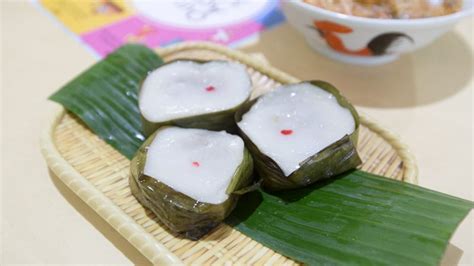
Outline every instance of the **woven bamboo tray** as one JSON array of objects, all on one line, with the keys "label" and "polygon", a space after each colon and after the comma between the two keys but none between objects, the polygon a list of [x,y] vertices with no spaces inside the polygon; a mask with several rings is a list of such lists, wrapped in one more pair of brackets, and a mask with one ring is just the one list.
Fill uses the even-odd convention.
[{"label": "woven bamboo tray", "polygon": [[[43,135],[41,142],[42,152],[50,168],[66,185],[154,264],[226,264],[230,263],[243,264],[294,264],[297,263],[263,246],[225,224],[221,225],[199,241],[191,241],[177,237],[164,229],[151,212],[143,208],[131,194],[128,184],[129,168],[129,161],[123,156],[96,136],[75,116],[61,109],[54,118]],[[361,131],[359,135],[359,152],[363,161],[361,169],[377,174],[412,183],[417,183],[417,168],[413,157],[405,145],[400,142],[397,137],[361,114]],[[297,79],[270,66],[264,60],[234,50],[207,43],[186,43],[156,51],[167,61],[180,58],[205,59],[225,59],[234,60],[246,65],[251,76],[254,86],[253,96],[257,96],[283,83],[296,82]]]}]

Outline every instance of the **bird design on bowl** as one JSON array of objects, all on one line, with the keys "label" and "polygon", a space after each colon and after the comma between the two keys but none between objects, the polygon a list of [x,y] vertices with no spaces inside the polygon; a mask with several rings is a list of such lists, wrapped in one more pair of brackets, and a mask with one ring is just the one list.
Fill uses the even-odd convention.
[{"label": "bird design on bowl", "polygon": [[413,46],[414,42],[410,36],[400,32],[389,32],[380,34],[374,37],[368,42],[366,46],[359,49],[349,49],[339,35],[342,34],[349,34],[353,32],[353,29],[347,26],[325,20],[320,20],[318,21],[314,21],[312,26],[309,26],[316,30],[325,41],[329,47],[330,47],[334,50],[344,54],[358,56],[380,56],[393,53],[397,48],[408,44]]}]

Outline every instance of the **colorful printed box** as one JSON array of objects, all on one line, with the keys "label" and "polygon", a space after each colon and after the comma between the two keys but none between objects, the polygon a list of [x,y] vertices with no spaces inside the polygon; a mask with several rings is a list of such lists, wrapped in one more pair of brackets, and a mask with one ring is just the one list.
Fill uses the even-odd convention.
[{"label": "colorful printed box", "polygon": [[126,42],[143,43],[150,47],[164,46],[181,41],[194,40],[201,40],[210,41],[227,45],[235,45],[255,35],[265,29],[281,23],[284,19],[279,7],[279,2],[275,0],[228,0],[224,1],[214,0],[201,1],[187,0],[170,0],[152,1],[138,0],[134,1],[90,0],[76,1],[54,0],[41,0],[39,4],[58,19],[71,31],[79,36],[81,40],[101,56],[104,56]]}]

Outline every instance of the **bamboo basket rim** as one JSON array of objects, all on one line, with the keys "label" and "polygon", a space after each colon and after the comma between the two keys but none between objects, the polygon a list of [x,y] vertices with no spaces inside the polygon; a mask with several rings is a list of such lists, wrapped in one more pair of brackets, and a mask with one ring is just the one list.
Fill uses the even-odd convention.
[{"label": "bamboo basket rim", "polygon": [[[145,230],[108,198],[88,181],[75,169],[70,165],[57,149],[54,138],[54,131],[66,114],[66,109],[62,108],[55,111],[41,136],[40,143],[41,151],[50,169],[77,195],[106,221],[149,260],[154,264],[165,265],[173,265],[182,264],[181,260]],[[298,82],[298,79],[248,54],[219,45],[206,42],[188,42],[154,50],[163,56],[185,50],[194,49],[214,51],[241,62],[268,76],[281,83],[287,83]],[[406,145],[393,133],[376,122],[365,114],[360,114],[361,124],[380,136],[395,149],[404,164],[403,181],[417,185],[418,168],[414,157]]]}]

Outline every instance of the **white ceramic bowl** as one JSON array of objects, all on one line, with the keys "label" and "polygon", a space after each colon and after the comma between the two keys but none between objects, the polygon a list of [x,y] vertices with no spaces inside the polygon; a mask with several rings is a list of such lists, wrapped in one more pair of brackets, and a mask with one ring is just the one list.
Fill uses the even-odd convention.
[{"label": "white ceramic bowl", "polygon": [[377,65],[386,63],[396,60],[400,54],[413,51],[427,45],[449,30],[461,19],[472,14],[474,9],[472,0],[464,0],[463,10],[449,15],[418,19],[379,19],[358,17],[337,13],[307,4],[300,0],[284,0],[281,5],[289,23],[302,33],[311,47],[318,52],[331,58],[348,63],[363,65]]}]

